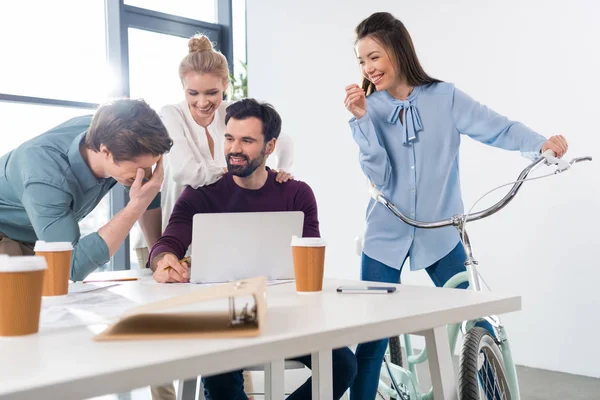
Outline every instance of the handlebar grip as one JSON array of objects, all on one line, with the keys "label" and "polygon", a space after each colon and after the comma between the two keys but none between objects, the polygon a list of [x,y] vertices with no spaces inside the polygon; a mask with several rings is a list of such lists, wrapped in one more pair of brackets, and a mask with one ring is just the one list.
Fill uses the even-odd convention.
[{"label": "handlebar grip", "polygon": [[545,158],[555,158],[556,156],[555,152],[553,150],[549,149],[545,150],[541,156]]},{"label": "handlebar grip", "polygon": [[369,185],[369,193],[374,200],[378,201],[380,196],[382,196],[382,193],[372,185]]}]

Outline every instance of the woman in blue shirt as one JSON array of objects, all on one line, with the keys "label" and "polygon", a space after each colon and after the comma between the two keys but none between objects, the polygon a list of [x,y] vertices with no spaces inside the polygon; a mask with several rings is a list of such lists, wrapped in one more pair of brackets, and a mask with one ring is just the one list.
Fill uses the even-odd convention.
[{"label": "woman in blue shirt", "polygon": [[[362,88],[354,83],[346,87],[345,106],[354,116],[349,123],[360,153],[360,163],[363,171],[372,184],[409,216],[424,221],[442,220],[463,212],[460,186],[458,154],[462,133],[483,143],[508,150],[519,150],[526,157],[533,158],[549,148],[560,157],[567,151],[567,143],[563,136],[553,136],[548,140],[519,122],[511,121],[477,102],[451,84],[440,81],[427,75],[419,63],[411,38],[404,25],[390,14],[382,12],[373,14],[357,26],[355,49],[363,76]],[[372,200],[367,209],[367,222],[362,257],[361,280],[398,283],[403,264],[409,256],[411,270],[425,269],[436,286],[441,286],[455,274],[464,270],[465,253],[456,230],[452,227],[430,230],[416,229],[391,216],[388,210]],[[360,344],[357,349],[358,374],[351,388],[351,399],[375,399],[379,374],[387,340]]]}]

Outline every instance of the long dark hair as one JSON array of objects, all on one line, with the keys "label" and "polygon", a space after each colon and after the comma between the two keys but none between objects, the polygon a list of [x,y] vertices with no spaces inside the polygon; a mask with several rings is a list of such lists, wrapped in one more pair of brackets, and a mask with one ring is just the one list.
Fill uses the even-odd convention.
[{"label": "long dark hair", "polygon": [[[388,50],[394,57],[401,76],[405,79],[407,84],[413,87],[442,81],[433,78],[426,74],[419,61],[410,35],[403,23],[388,12],[378,12],[371,15],[360,23],[355,29],[356,37],[355,45],[360,40],[366,37],[371,37]],[[375,85],[366,78],[363,77],[362,87],[366,94],[369,95],[376,90]]]}]

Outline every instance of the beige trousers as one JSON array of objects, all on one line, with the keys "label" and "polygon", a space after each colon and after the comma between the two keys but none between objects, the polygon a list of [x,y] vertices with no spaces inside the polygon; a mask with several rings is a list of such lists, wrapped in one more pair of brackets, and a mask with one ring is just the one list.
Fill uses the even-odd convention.
[{"label": "beige trousers", "polygon": [[149,259],[149,250],[146,246],[142,248],[136,248],[135,250],[138,263],[141,269],[145,268],[146,265]]},{"label": "beige trousers", "polygon": [[4,234],[0,232],[0,254],[5,254],[11,256],[34,255],[34,243],[27,243],[14,240],[10,238]]}]

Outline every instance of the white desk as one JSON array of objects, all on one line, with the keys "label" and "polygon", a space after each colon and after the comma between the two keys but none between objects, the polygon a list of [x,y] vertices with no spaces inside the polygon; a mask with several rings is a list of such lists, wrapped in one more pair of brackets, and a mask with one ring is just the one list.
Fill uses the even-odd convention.
[{"label": "white desk", "polygon": [[[208,375],[264,363],[270,365],[271,395],[273,399],[283,399],[282,359],[307,354],[313,354],[313,398],[331,399],[331,349],[404,333],[421,332],[426,336],[435,398],[440,399],[457,399],[457,394],[445,325],[482,316],[517,311],[521,306],[521,297],[501,294],[400,285],[394,294],[369,295],[336,293],[335,289],[342,284],[358,284],[352,281],[326,280],[323,292],[318,294],[297,294],[293,283],[268,287],[268,309],[265,329],[262,335],[253,338],[223,339],[97,342],[92,340],[94,333],[84,326],[16,338],[0,338],[0,398],[7,399],[54,398],[79,399],[111,393],[118,393],[145,386],[165,383],[178,379],[187,379],[200,375]],[[144,303],[196,290],[197,286],[188,284],[166,285],[156,284],[146,279],[107,289],[140,303]]]}]

